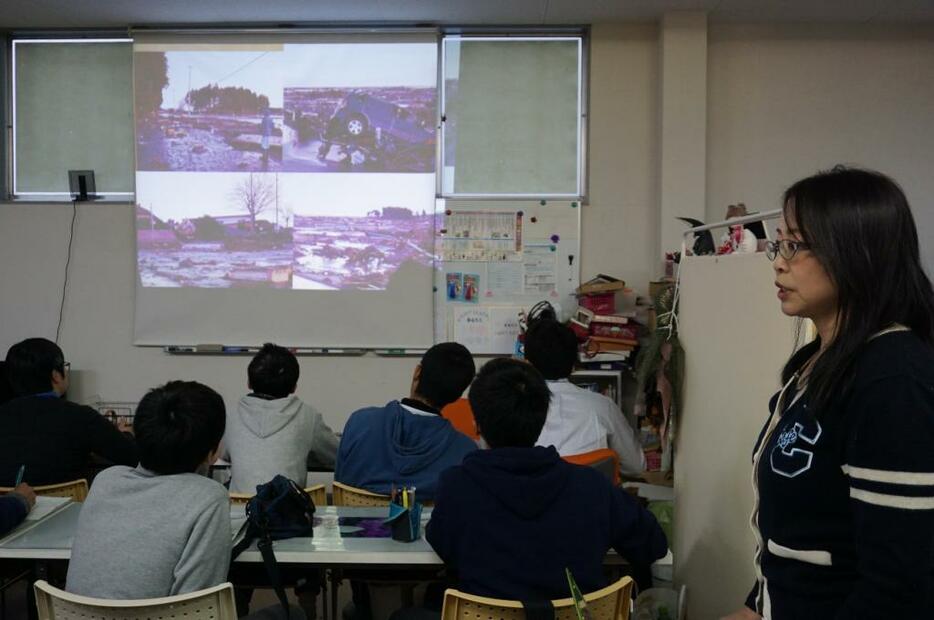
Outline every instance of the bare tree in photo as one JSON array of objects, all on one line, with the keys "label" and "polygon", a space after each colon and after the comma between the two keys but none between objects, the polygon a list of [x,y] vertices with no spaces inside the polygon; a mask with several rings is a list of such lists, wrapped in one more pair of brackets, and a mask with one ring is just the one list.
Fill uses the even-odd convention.
[{"label": "bare tree in photo", "polygon": [[274,203],[276,197],[274,185],[261,176],[250,173],[248,177],[243,179],[233,190],[231,196],[232,201],[248,213],[251,219],[251,230],[255,231],[257,216],[264,212]]}]

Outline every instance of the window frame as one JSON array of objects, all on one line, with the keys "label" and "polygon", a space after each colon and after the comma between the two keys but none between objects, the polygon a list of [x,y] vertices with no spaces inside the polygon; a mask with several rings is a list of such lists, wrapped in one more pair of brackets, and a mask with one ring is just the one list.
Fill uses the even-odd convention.
[{"label": "window frame", "polygon": [[[126,34],[113,32],[84,34],[80,32],[38,33],[10,33],[3,51],[9,56],[3,64],[8,73],[4,76],[3,83],[8,89],[4,108],[9,119],[9,130],[4,151],[7,161],[3,161],[5,182],[2,188],[4,198],[11,202],[36,202],[51,203],[72,202],[72,193],[65,191],[28,192],[17,191],[17,159],[16,146],[17,142],[16,63],[16,49],[18,45],[29,44],[102,44],[125,43],[129,45],[131,55],[134,39]],[[99,202],[133,203],[135,199],[135,179],[131,179],[130,183],[134,190],[121,192],[98,191]]]},{"label": "window frame", "polygon": [[[588,194],[589,144],[588,138],[589,122],[589,31],[584,28],[559,29],[554,31],[517,29],[485,30],[471,32],[460,29],[444,29],[439,41],[438,82],[438,149],[436,171],[436,191],[438,198],[449,200],[496,200],[500,201],[540,199],[575,200],[586,203]],[[446,44],[447,40],[492,41],[538,41],[557,40],[578,41],[577,141],[576,192],[568,193],[474,193],[452,191],[447,193],[444,188],[445,145],[444,116],[447,105],[445,72],[447,59]]]}]

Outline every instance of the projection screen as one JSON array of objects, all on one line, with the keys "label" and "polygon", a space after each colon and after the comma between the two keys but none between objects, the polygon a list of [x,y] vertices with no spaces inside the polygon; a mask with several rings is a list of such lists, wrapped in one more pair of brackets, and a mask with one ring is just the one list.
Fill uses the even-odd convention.
[{"label": "projection screen", "polygon": [[437,89],[437,39],[433,33],[370,35],[136,35],[134,46],[137,270],[135,340],[139,345],[181,345],[205,343],[252,346],[268,340],[295,347],[427,347],[432,341],[432,273],[434,262]]}]

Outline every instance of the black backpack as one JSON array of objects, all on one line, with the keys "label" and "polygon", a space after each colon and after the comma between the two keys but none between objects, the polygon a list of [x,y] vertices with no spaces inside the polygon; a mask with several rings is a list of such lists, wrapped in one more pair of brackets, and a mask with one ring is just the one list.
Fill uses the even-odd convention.
[{"label": "black backpack", "polygon": [[246,530],[242,540],[233,547],[231,554],[231,563],[256,540],[268,577],[288,618],[289,608],[271,541],[296,537],[311,537],[313,533],[313,516],[315,512],[315,506],[309,495],[295,482],[281,475],[276,475],[270,482],[257,486],[257,494],[246,503]]}]

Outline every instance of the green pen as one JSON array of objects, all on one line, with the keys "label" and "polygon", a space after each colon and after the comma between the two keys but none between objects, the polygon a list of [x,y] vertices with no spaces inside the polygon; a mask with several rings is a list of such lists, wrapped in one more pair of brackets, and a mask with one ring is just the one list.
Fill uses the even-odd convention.
[{"label": "green pen", "polygon": [[14,486],[18,486],[22,483],[25,471],[25,463],[19,467]]}]

